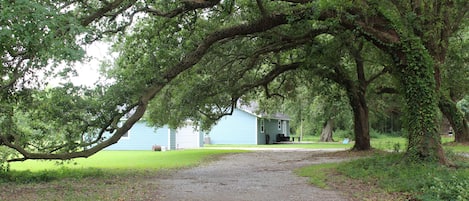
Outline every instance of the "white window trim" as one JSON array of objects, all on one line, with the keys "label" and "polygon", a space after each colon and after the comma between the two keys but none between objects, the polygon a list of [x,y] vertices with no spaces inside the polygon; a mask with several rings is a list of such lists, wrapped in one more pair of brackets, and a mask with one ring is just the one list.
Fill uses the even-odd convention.
[{"label": "white window trim", "polygon": [[289,135],[287,129],[287,121],[282,121],[282,131],[285,135]]}]

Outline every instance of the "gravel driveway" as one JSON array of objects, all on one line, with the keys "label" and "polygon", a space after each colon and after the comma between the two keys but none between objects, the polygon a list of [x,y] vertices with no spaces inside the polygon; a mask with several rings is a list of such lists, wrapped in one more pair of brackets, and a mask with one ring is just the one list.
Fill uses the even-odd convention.
[{"label": "gravel driveway", "polygon": [[227,155],[222,157],[218,160],[198,167],[178,171],[159,181],[159,186],[157,194],[161,196],[158,200],[217,201],[288,201],[331,201],[348,200],[339,192],[321,189],[313,186],[308,183],[308,178],[299,177],[294,174],[293,170],[300,167],[312,164],[339,161],[344,159],[338,159],[314,156],[323,152],[319,151],[296,149],[292,150],[288,149],[273,149],[269,150],[259,150],[246,153]]}]

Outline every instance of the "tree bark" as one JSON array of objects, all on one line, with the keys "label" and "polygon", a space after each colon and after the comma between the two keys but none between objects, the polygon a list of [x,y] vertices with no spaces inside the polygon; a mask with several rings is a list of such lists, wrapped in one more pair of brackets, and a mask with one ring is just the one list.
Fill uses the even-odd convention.
[{"label": "tree bark", "polygon": [[354,119],[354,125],[355,143],[352,150],[362,151],[371,149],[370,137],[369,128],[369,111],[366,103],[365,94],[360,92],[356,92],[350,95],[350,103],[352,107]]},{"label": "tree bark", "polygon": [[356,72],[357,80],[355,81],[347,75],[347,72],[342,68],[338,66],[334,66],[335,75],[330,78],[342,86],[346,91],[349,99],[349,103],[352,109],[354,118],[354,130],[355,142],[354,146],[351,150],[361,151],[370,150],[371,148],[369,129],[369,112],[366,101],[366,91],[369,82],[378,77],[379,75],[374,76],[373,79],[367,80],[365,74],[364,64],[364,60],[361,55],[363,43],[359,43],[359,47],[350,46],[350,52],[353,57],[355,61]]},{"label": "tree bark", "polygon": [[443,114],[448,120],[452,128],[455,135],[455,142],[469,142],[469,129],[467,120],[465,119],[463,115],[458,109],[455,102],[453,101],[449,98],[442,94],[440,94],[440,96],[438,104],[440,110]]},{"label": "tree bark", "polygon": [[321,143],[322,142],[334,142],[333,135],[333,119],[328,119],[323,127],[320,138]]}]

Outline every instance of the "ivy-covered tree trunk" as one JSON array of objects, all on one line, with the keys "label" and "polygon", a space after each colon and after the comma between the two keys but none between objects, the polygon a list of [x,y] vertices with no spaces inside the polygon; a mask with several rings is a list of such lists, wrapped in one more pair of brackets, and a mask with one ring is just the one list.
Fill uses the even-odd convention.
[{"label": "ivy-covered tree trunk", "polygon": [[454,102],[449,98],[442,94],[441,93],[438,104],[440,110],[447,119],[452,127],[455,134],[455,142],[469,142],[469,130],[468,123],[461,112],[459,110]]},{"label": "ivy-covered tree trunk", "polygon": [[328,119],[325,123],[322,130],[320,137],[320,141],[323,142],[332,142],[334,141],[333,136],[333,119]]},{"label": "ivy-covered tree trunk", "polygon": [[437,94],[435,84],[433,63],[431,57],[419,41],[410,39],[403,44],[403,52],[395,52],[399,57],[394,73],[400,84],[405,103],[405,121],[408,131],[408,146],[406,154],[409,160],[413,160],[438,161],[443,164],[447,164],[448,162],[443,151],[441,143],[441,139],[437,130]]}]

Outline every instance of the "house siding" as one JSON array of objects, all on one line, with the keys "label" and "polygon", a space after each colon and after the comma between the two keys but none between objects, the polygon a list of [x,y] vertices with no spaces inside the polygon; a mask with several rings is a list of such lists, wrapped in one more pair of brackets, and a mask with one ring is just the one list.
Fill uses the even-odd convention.
[{"label": "house siding", "polygon": [[264,121],[264,129],[265,135],[269,135],[269,144],[271,144],[275,142],[276,140],[276,135],[281,132],[277,129],[277,120],[271,119],[263,119]]},{"label": "house siding", "polygon": [[256,124],[254,123],[257,117],[251,114],[241,110],[235,109],[232,115],[223,117],[212,129],[208,134],[210,138],[211,144],[257,144],[255,136],[257,135],[256,130]]},{"label": "house siding", "polygon": [[168,131],[169,127],[165,126],[161,128],[156,128],[147,126],[145,121],[141,121],[136,123],[129,131],[128,137],[124,137],[120,139],[117,143],[106,148],[106,150],[151,150],[153,145],[159,145],[168,147],[168,137]]},{"label": "house siding", "polygon": [[[284,134],[288,136],[290,135],[289,126],[289,121],[285,120],[271,119],[263,119],[264,121],[264,129],[265,134],[263,138],[265,142],[265,135],[269,135],[269,143],[267,144],[272,144],[272,143],[276,142],[276,138],[278,134]],[[260,135],[259,137],[261,141],[262,136]],[[279,121],[280,123],[280,130],[279,127]]]},{"label": "house siding", "polygon": [[260,118],[256,118],[257,126],[257,130],[256,128],[257,134],[257,144],[268,144],[270,143],[266,141],[266,135],[267,135],[265,131],[265,127],[264,129],[264,132],[262,132],[262,122],[263,120],[265,124],[265,120],[264,120]]}]

